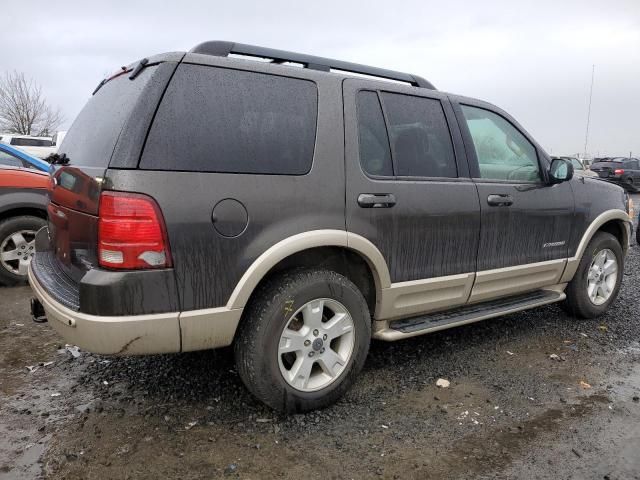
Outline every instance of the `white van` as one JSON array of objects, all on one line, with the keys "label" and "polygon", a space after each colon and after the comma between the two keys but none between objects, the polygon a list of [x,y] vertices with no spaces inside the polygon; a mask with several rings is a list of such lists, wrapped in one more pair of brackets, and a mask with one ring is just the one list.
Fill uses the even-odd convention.
[{"label": "white van", "polygon": [[57,147],[51,137],[39,137],[23,135],[9,134],[0,134],[0,142],[11,145],[20,149],[33,156],[43,159],[57,151]]}]

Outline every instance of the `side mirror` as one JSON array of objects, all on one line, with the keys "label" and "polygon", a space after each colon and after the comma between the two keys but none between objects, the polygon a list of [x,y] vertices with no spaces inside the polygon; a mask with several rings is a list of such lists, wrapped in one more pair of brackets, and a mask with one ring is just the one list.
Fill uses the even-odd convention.
[{"label": "side mirror", "polygon": [[564,182],[572,179],[574,174],[574,168],[571,162],[564,159],[559,159],[557,158],[552,160],[548,173],[549,173],[549,179],[551,184],[555,184]]}]

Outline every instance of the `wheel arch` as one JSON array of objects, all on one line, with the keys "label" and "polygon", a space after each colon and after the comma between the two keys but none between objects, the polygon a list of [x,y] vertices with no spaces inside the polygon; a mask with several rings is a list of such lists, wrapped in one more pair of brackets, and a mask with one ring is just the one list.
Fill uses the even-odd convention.
[{"label": "wheel arch", "polygon": [[39,206],[19,206],[21,207],[7,209],[0,212],[0,221],[6,220],[10,218],[21,216],[32,216],[47,220],[47,214],[46,209],[44,209]]},{"label": "wheel arch", "polygon": [[[243,309],[258,286],[271,275],[289,267],[320,265],[330,269],[337,270],[349,278],[360,288],[367,299],[372,314],[382,295],[382,290],[389,287],[391,283],[387,264],[379,250],[368,240],[358,235],[338,230],[318,230],[301,233],[285,239],[272,246],[256,259],[245,272],[233,291],[227,303],[227,309]],[[366,276],[362,275],[366,270]]]},{"label": "wheel arch", "polygon": [[627,213],[622,210],[613,209],[605,211],[593,220],[583,235],[574,256],[568,259],[567,265],[559,283],[565,283],[571,281],[577,270],[580,262],[590,241],[596,233],[601,231],[609,233],[615,236],[620,243],[625,256],[629,247],[631,221]]}]

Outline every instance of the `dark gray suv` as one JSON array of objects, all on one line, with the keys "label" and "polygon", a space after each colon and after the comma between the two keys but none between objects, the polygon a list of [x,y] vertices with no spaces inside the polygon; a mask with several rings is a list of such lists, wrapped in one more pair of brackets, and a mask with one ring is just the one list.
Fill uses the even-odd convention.
[{"label": "dark gray suv", "polygon": [[41,317],[42,306],[53,327],[69,342],[102,354],[145,354],[192,351],[234,345],[239,374],[255,396],[277,410],[303,411],[328,405],[346,392],[365,362],[371,338],[393,341],[555,302],[580,318],[602,314],[618,296],[630,234],[629,202],[622,188],[596,179],[575,177],[570,162],[551,159],[512,117],[489,103],[437,91],[429,82],[418,76],[323,58],[227,42],[205,42],[187,53],[170,53],[144,59],[102,81],[68,133],[55,160],[48,227],[39,232],[28,278],[39,301],[33,302],[34,314]]}]

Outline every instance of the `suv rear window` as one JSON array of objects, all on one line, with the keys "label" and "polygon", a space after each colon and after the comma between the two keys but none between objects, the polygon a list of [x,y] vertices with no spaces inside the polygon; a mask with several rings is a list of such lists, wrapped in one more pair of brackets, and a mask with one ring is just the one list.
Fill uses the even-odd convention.
[{"label": "suv rear window", "polygon": [[234,173],[275,174],[304,175],[311,169],[315,142],[317,113],[317,88],[311,81],[251,72],[182,63],[178,68],[161,103],[149,135],[140,164],[142,169]]},{"label": "suv rear window", "polygon": [[70,160],[70,164],[91,167],[107,167],[122,129],[134,108],[139,97],[157,69],[157,65],[144,68],[134,80],[130,80],[128,75],[121,75],[109,81],[96,92],[87,103],[73,123],[59,148],[59,153],[65,153]]},{"label": "suv rear window", "polygon": [[15,137],[10,140],[11,145],[19,146],[36,147],[51,147],[53,144],[51,140],[43,139],[25,138]]}]

